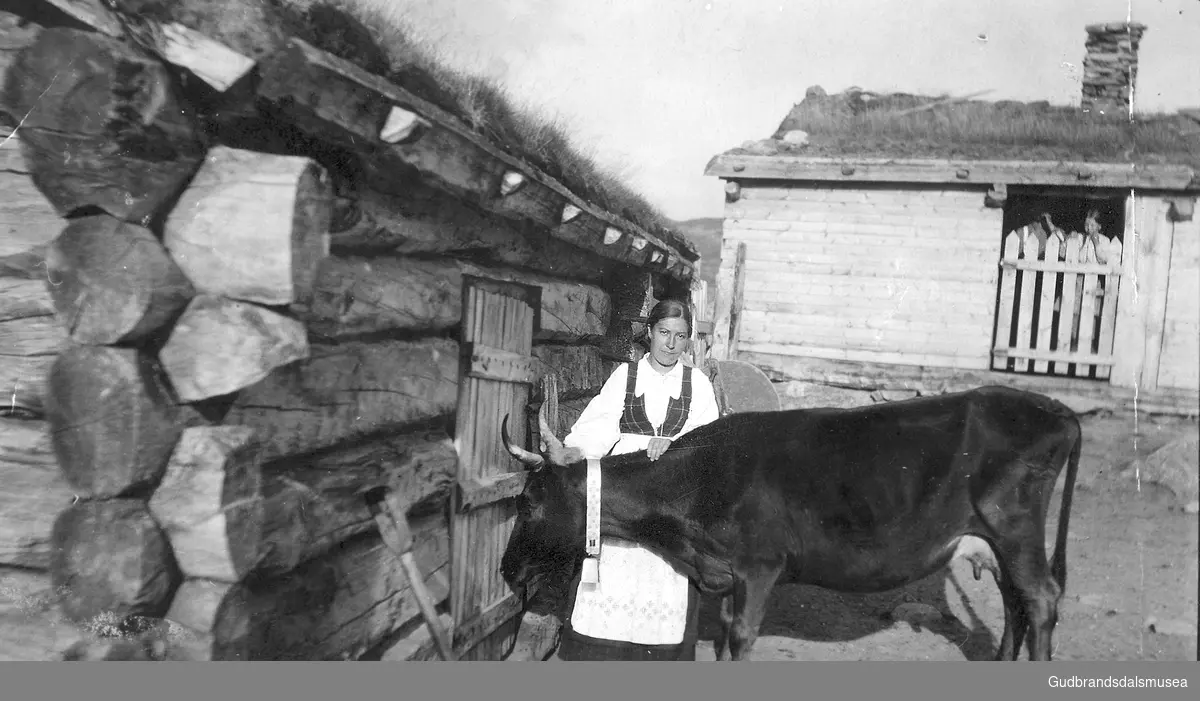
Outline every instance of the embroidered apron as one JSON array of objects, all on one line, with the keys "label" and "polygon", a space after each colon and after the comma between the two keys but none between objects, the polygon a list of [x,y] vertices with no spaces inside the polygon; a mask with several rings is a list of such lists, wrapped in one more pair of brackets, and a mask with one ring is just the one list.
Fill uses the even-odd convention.
[{"label": "embroidered apron", "polygon": [[[670,645],[682,642],[688,621],[689,581],[667,562],[649,550],[629,541],[605,536],[601,540],[598,585],[579,583],[570,625],[575,632],[595,638],[630,642],[643,645]],[[679,398],[670,398],[662,425],[656,429],[647,417],[644,397],[634,395],[638,362],[629,366],[624,410],[619,423],[621,434],[673,437],[682,429],[687,419],[691,396],[691,368],[685,365]]]}]

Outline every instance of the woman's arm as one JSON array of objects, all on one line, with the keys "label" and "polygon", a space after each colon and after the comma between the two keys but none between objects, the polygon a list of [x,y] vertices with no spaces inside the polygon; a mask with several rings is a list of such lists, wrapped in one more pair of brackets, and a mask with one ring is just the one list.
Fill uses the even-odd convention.
[{"label": "woman's arm", "polygon": [[628,364],[621,363],[613,372],[603,386],[599,394],[591,400],[570,430],[563,442],[565,446],[579,448],[587,458],[599,458],[607,454],[620,438],[619,420],[624,408],[626,380],[628,375]]}]

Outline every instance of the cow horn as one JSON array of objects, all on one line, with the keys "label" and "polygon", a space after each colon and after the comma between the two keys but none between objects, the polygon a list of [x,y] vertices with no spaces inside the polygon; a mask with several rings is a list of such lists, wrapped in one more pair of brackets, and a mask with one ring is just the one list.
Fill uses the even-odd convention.
[{"label": "cow horn", "polygon": [[526,450],[512,443],[507,427],[508,414],[502,420],[501,432],[504,445],[508,452],[522,463],[532,469],[540,469],[545,463],[545,457]]}]

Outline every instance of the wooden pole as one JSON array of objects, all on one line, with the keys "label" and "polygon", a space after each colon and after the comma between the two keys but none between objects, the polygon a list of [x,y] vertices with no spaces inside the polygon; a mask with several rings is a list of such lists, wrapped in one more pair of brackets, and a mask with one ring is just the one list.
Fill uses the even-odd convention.
[{"label": "wooden pole", "polygon": [[690,341],[691,347],[689,360],[694,367],[703,368],[708,348],[712,323],[708,317],[707,283],[698,277],[693,279],[689,291],[689,304],[692,308],[693,318],[692,331]]},{"label": "wooden pole", "polygon": [[443,332],[457,327],[463,315],[462,285],[465,275],[537,285],[542,288],[538,328],[535,337],[539,342],[584,343],[602,338],[609,326],[612,312],[609,295],[599,287],[575,281],[502,266],[484,265],[449,257],[412,257],[382,255],[378,256],[335,256],[324,260],[320,265],[312,305],[297,314],[315,334],[332,337],[390,331]]},{"label": "wooden pole", "polygon": [[718,360],[730,360],[736,358],[736,349],[742,306],[744,283],[744,270],[746,254],[746,244],[742,242],[727,241],[723,243],[722,264],[717,277],[716,303],[712,357]]},{"label": "wooden pole", "polygon": [[549,235],[544,230],[499,218],[461,205],[453,196],[422,184],[406,182],[402,193],[392,194],[369,188],[377,185],[369,178],[352,200],[342,199],[338,206],[346,213],[336,221],[347,222],[332,231],[332,252],[343,255],[385,253],[404,255],[482,255],[497,265],[529,270],[578,282],[598,284],[610,270],[622,267],[621,263]]}]

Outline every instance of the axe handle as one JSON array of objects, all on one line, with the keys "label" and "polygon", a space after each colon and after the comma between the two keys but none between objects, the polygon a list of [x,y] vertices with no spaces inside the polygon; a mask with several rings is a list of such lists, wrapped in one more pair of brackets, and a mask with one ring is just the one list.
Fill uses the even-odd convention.
[{"label": "axe handle", "polygon": [[429,628],[441,658],[446,661],[453,661],[455,657],[450,637],[448,633],[441,624],[432,595],[425,585],[424,580],[412,554],[409,550],[401,554],[400,559],[403,568],[416,596],[418,606]]},{"label": "axe handle", "polygon": [[436,610],[436,604],[412,553],[413,541],[406,517],[406,511],[390,491],[383,499],[367,497],[368,506],[379,528],[383,542],[399,560],[416,598],[418,606],[433,637],[440,656],[444,661],[453,661],[455,657],[449,634],[442,625]]}]

